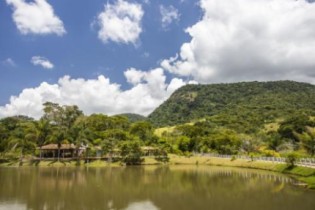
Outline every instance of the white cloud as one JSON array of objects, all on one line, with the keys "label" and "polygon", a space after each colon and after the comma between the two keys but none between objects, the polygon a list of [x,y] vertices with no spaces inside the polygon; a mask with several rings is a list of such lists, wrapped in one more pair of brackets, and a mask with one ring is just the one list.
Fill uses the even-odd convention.
[{"label": "white cloud", "polygon": [[150,0],[143,0],[143,3],[146,4],[150,4]]},{"label": "white cloud", "polygon": [[146,72],[141,71],[134,68],[129,68],[131,69],[127,69],[124,73],[124,74],[126,78],[128,83],[135,85],[136,85],[142,82],[146,74]]},{"label": "white cloud", "polygon": [[53,7],[45,0],[35,0],[32,2],[27,2],[24,0],[6,0],[8,5],[12,5],[13,9],[13,19],[19,31],[23,34],[43,34],[41,35],[50,34],[56,34],[60,36],[66,33],[66,30],[64,29],[63,22],[54,13]]},{"label": "white cloud", "polygon": [[167,7],[162,5],[160,5],[160,9],[161,19],[162,26],[163,28],[167,28],[173,21],[179,21],[180,17],[180,15],[177,9],[171,5]]},{"label": "white cloud", "polygon": [[54,68],[54,66],[47,58],[40,56],[34,56],[30,59],[32,60],[30,61],[33,65],[37,65],[42,67],[46,69],[50,69]]},{"label": "white cloud", "polygon": [[137,41],[142,30],[141,25],[141,21],[144,14],[143,10],[141,5],[137,3],[133,3],[126,1],[122,0],[118,0],[113,4],[107,3],[105,6],[104,11],[98,15],[97,22],[100,28],[98,32],[98,37],[105,43],[110,41],[127,44],[131,43],[135,44]]},{"label": "white cloud", "polygon": [[16,65],[15,61],[11,58],[8,58],[2,61],[3,64],[8,66],[15,67]]},{"label": "white cloud", "polygon": [[0,117],[11,116],[20,114],[38,118],[42,115],[42,104],[47,101],[51,101],[61,104],[77,104],[86,114],[97,113],[103,113],[111,115],[115,114],[128,112],[146,115],[150,113],[174,92],[178,88],[186,84],[183,80],[176,78],[172,79],[169,84],[166,81],[166,76],[161,68],[157,68],[146,72],[134,69],[129,69],[125,72],[126,78],[133,86],[127,90],[122,90],[119,84],[111,83],[109,79],[102,75],[95,79],[86,80],[80,78],[76,79],[72,79],[68,76],[61,77],[57,84],[49,84],[45,82],[41,83],[38,87],[25,89],[17,96],[11,96],[10,103],[0,107]]},{"label": "white cloud", "polygon": [[247,80],[270,80],[289,79],[315,83],[315,75],[314,71],[315,67],[315,5],[303,0],[219,0],[201,0],[200,5],[204,13],[203,18],[191,27],[186,30],[191,37],[191,41],[182,45],[178,56],[162,61],[161,66],[170,72],[182,76],[188,76],[202,83],[243,81]]}]

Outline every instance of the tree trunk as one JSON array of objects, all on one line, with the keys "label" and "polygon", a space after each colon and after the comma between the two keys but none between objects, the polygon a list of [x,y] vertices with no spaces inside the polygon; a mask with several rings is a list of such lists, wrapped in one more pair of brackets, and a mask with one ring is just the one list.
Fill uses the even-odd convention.
[{"label": "tree trunk", "polygon": [[42,160],[42,146],[40,146],[40,160]]},{"label": "tree trunk", "polygon": [[22,146],[20,157],[19,164],[19,166],[22,166],[23,161],[24,149]]},{"label": "tree trunk", "polygon": [[60,160],[60,147],[58,147],[58,163]]}]

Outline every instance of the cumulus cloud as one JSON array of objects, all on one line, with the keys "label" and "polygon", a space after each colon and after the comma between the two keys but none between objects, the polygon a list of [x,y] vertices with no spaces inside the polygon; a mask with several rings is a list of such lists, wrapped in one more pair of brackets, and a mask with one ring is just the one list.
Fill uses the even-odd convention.
[{"label": "cumulus cloud", "polygon": [[188,76],[202,83],[243,81],[250,80],[270,80],[289,79],[315,83],[315,55],[314,51],[315,47],[315,4],[304,0],[219,0],[201,0],[200,5],[204,13],[201,20],[186,30],[191,37],[190,42],[184,43],[181,47],[179,54],[162,62],[161,66],[174,74],[182,76]]},{"label": "cumulus cloud", "polygon": [[97,23],[99,27],[98,36],[104,43],[111,41],[119,43],[123,43],[126,44],[131,43],[135,44],[137,41],[142,30],[141,25],[141,21],[144,14],[143,10],[141,5],[137,3],[133,3],[126,1],[122,0],[118,0],[113,4],[107,3],[105,6],[104,11],[99,14],[97,19]]},{"label": "cumulus cloud", "polygon": [[31,117],[38,118],[42,115],[42,104],[47,101],[52,101],[61,104],[77,104],[86,114],[97,113],[104,113],[110,115],[129,112],[147,115],[165,100],[178,88],[186,84],[182,79],[174,78],[168,84],[162,68],[157,68],[146,72],[135,69],[128,69],[125,73],[126,78],[132,85],[131,89],[122,90],[119,84],[110,82],[109,78],[101,75],[96,79],[85,80],[81,78],[73,79],[68,76],[61,77],[57,84],[49,84],[46,82],[41,83],[38,87],[25,89],[17,96],[10,97],[10,102],[4,106],[0,106],[0,117],[10,116],[23,114]]},{"label": "cumulus cloud", "polygon": [[179,21],[180,17],[180,15],[178,11],[175,7],[171,5],[167,7],[162,5],[160,5],[160,11],[162,27],[165,28],[167,28],[171,23],[175,21]]},{"label": "cumulus cloud", "polygon": [[40,35],[49,34],[56,34],[60,36],[66,33],[63,23],[59,18],[59,17],[55,15],[53,8],[46,0],[35,0],[31,2],[28,2],[24,0],[6,0],[7,4],[13,6],[13,19],[19,31],[23,34],[42,34]]},{"label": "cumulus cloud", "polygon": [[34,56],[32,57],[30,62],[34,65],[40,66],[46,69],[50,69],[54,68],[53,62],[52,64],[47,58],[40,56]]},{"label": "cumulus cloud", "polygon": [[140,83],[141,83],[144,78],[146,74],[146,72],[138,70],[134,68],[131,68],[127,70],[124,73],[124,74],[126,78],[128,83],[135,85],[139,84]]}]

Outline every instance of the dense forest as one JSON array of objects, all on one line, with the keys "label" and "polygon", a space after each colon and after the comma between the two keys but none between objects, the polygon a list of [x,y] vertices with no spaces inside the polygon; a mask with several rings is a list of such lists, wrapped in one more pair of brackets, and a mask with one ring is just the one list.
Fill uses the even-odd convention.
[{"label": "dense forest", "polygon": [[155,148],[155,154],[158,160],[167,162],[167,154],[171,153],[189,156],[194,153],[241,154],[263,156],[285,156],[294,152],[301,156],[314,156],[315,150],[315,86],[309,84],[286,81],[280,82],[255,82],[228,84],[204,85],[188,85],[178,90],[164,103],[147,118],[133,114],[126,114],[111,116],[107,116],[103,114],[94,114],[87,116],[75,105],[60,105],[49,101],[44,104],[43,115],[40,119],[36,120],[26,116],[14,116],[0,119],[0,153],[2,159],[9,159],[39,156],[38,149],[45,145],[52,143],[59,145],[70,144],[77,146],[88,145],[90,157],[95,155],[97,148],[101,148],[105,156],[119,150],[121,160],[128,164],[140,163],[142,154],[141,148],[145,146]]},{"label": "dense forest", "polygon": [[303,113],[306,115],[315,115],[315,86],[310,84],[290,81],[278,81],[274,82],[247,82],[224,84],[196,85],[187,85],[174,92],[172,96],[152,113],[148,117],[153,124],[159,127],[173,125],[190,122],[195,120],[199,120],[206,117],[210,117],[215,121],[222,121],[222,124],[230,123],[231,121],[235,121],[241,124],[245,123],[245,125],[239,125],[245,129],[254,129],[267,122],[273,122],[294,113]]},{"label": "dense forest", "polygon": [[85,116],[81,110],[75,105],[71,106],[67,105],[62,106],[58,104],[47,101],[44,105],[44,114],[39,120],[35,120],[26,116],[18,116],[8,117],[0,120],[0,148],[1,156],[5,158],[25,157],[26,155],[33,156],[39,156],[38,149],[47,144],[57,144],[59,148],[63,144],[70,144],[74,145],[78,148],[85,144],[89,151],[89,156],[93,156],[96,148],[100,148],[106,154],[110,154],[115,150],[119,150],[122,157],[126,163],[139,163],[141,160],[141,146],[148,145],[154,145],[161,150],[155,150],[160,154],[154,154],[158,157],[166,156],[162,146],[159,145],[159,138],[154,133],[153,127],[149,122],[143,121],[138,121],[134,122],[129,120],[125,115],[119,115],[110,117],[102,114],[93,114],[89,116]]},{"label": "dense forest", "polygon": [[165,102],[152,113],[148,118],[150,122],[157,127],[170,126],[177,126],[163,129],[164,133],[161,135],[166,137],[180,135],[182,139],[179,144],[179,149],[187,151],[213,151],[226,154],[249,153],[258,153],[266,155],[282,155],[278,153],[285,153],[297,151],[301,154],[307,154],[314,155],[315,145],[315,132],[314,128],[315,104],[315,86],[310,84],[290,81],[277,81],[275,82],[247,82],[224,84],[198,85],[188,85],[179,89]]}]

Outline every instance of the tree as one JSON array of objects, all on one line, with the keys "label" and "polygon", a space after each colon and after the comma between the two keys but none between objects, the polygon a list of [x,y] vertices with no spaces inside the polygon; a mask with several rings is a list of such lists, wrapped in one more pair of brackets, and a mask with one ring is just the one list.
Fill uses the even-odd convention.
[{"label": "tree", "polygon": [[119,129],[109,129],[111,130],[107,130],[103,132],[100,132],[99,135],[102,139],[112,139],[116,141],[124,141],[128,139],[129,139],[128,133],[126,131]]},{"label": "tree", "polygon": [[107,116],[103,114],[93,114],[89,116],[88,116],[86,120],[86,126],[94,132],[98,132],[105,131],[105,130],[113,128],[113,126],[111,122],[110,117]]},{"label": "tree", "polygon": [[298,142],[299,141],[294,133],[303,133],[305,130],[306,126],[308,126],[312,125],[312,123],[307,115],[300,114],[298,115],[294,115],[290,117],[281,123],[279,128],[278,131],[278,133],[282,136],[280,137],[293,140],[296,142]]},{"label": "tree", "polygon": [[83,115],[83,113],[76,105],[70,106],[67,105],[61,106],[59,104],[50,102],[43,103],[44,107],[44,114],[42,118],[42,119],[47,120],[50,124],[60,126],[68,130],[72,127],[77,118]]},{"label": "tree", "polygon": [[43,114],[42,119],[46,120],[52,125],[60,125],[62,121],[62,115],[61,117],[62,110],[61,106],[59,104],[50,102],[46,102],[42,105],[44,106],[43,110],[44,112],[44,116]]},{"label": "tree", "polygon": [[[51,127],[48,121],[44,119],[40,119],[39,121],[34,121],[32,125],[33,126],[30,126],[28,130],[29,134],[35,141],[40,148],[48,141],[48,138],[51,133]],[[40,149],[40,160],[42,157],[42,153]]]},{"label": "tree", "polygon": [[293,168],[295,166],[296,162],[298,159],[298,155],[295,153],[292,153],[288,154],[286,158],[286,162],[288,166],[288,168]]},{"label": "tree", "polygon": [[301,134],[294,132],[294,136],[300,141],[302,145],[311,156],[314,156],[315,152],[315,128],[314,128],[307,126],[306,126],[305,130],[306,131]]},{"label": "tree", "polygon": [[52,133],[51,138],[52,141],[57,144],[58,148],[58,154],[57,152],[58,161],[60,161],[60,155],[61,149],[61,145],[66,142],[65,135],[66,137],[66,132],[65,130],[60,128],[61,127],[55,127]]},{"label": "tree", "polygon": [[267,137],[267,142],[269,149],[271,149],[275,151],[279,151],[283,145],[284,142],[279,133],[275,132],[270,132],[268,136]]},{"label": "tree", "polygon": [[186,136],[190,138],[192,138],[203,135],[204,129],[199,125],[203,125],[200,123],[193,125],[181,125],[176,127],[176,131],[180,133],[182,135]]},{"label": "tree", "polygon": [[104,139],[102,142],[101,146],[102,150],[104,153],[109,155],[109,162],[113,161],[112,160],[113,151],[115,147],[115,142],[116,140],[112,138],[107,138],[109,139]]},{"label": "tree", "polygon": [[95,135],[87,126],[87,117],[83,116],[81,116],[77,118],[72,127],[70,129],[68,133],[68,137],[70,142],[76,145],[76,149],[77,153],[76,153],[78,161],[80,156],[79,152],[79,148],[83,145],[87,145],[94,139]]},{"label": "tree", "polygon": [[243,138],[241,142],[241,146],[240,148],[247,153],[248,156],[250,153],[258,151],[258,147],[259,147],[261,141],[257,138],[259,137],[244,136],[240,137]]},{"label": "tree", "polygon": [[135,123],[131,125],[130,130],[130,134],[135,136],[139,137],[140,140],[144,142],[147,142],[148,144],[152,143],[156,143],[155,140],[157,140],[154,136],[154,132],[153,127],[150,122],[144,121],[138,121],[140,122],[135,122]]},{"label": "tree", "polygon": [[155,160],[163,163],[169,162],[169,159],[168,154],[166,150],[162,148],[161,148],[157,150],[155,154]]},{"label": "tree", "polygon": [[235,132],[231,130],[227,129],[220,129],[215,133],[210,136],[212,137],[214,141],[214,149],[218,151],[221,154],[237,154],[241,145],[241,142],[239,138]]},{"label": "tree", "polygon": [[83,116],[83,112],[75,105],[71,106],[66,105],[62,106],[58,105],[60,104],[49,102],[43,103],[44,107],[44,114],[42,118],[42,120],[44,120],[48,121],[51,126],[53,131],[50,139],[58,145],[58,162],[60,158],[60,152],[61,144],[67,140],[67,139],[71,139],[71,129],[77,119],[81,116]]},{"label": "tree", "polygon": [[121,144],[120,149],[121,149],[121,153],[122,161],[127,165],[139,165],[144,161],[143,158],[141,158],[142,153],[140,143],[140,142],[135,140],[133,141],[127,141]]},{"label": "tree", "polygon": [[178,149],[183,152],[191,152],[192,150],[191,139],[189,137],[183,136],[179,136],[177,139],[177,141]]},{"label": "tree", "polygon": [[6,128],[2,123],[0,120],[0,153],[2,156],[5,152],[7,148],[8,139],[9,133]]},{"label": "tree", "polygon": [[20,153],[20,162],[21,164],[24,157],[24,156],[27,152],[34,151],[34,150],[36,147],[36,143],[31,132],[30,131],[32,124],[31,122],[21,122],[11,133],[9,140],[9,144],[11,147],[11,149],[15,151],[19,149]]}]

